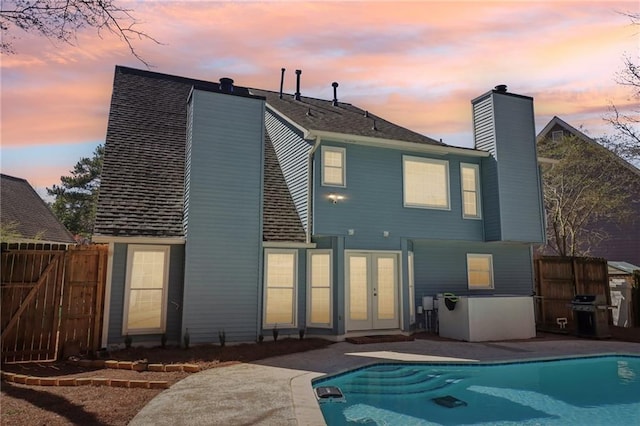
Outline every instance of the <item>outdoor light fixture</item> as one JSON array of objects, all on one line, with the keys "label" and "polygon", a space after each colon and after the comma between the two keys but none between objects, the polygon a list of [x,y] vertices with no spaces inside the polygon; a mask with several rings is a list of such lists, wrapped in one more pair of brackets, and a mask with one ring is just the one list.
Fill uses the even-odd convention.
[{"label": "outdoor light fixture", "polygon": [[343,200],[346,198],[342,195],[332,193],[331,192],[328,196],[329,199],[335,204],[339,201]]}]

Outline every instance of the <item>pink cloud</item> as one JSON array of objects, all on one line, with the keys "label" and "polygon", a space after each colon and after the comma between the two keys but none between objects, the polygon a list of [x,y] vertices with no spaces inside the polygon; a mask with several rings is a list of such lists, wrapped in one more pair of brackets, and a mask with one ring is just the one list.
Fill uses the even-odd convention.
[{"label": "pink cloud", "polygon": [[[392,121],[434,137],[470,130],[470,99],[500,83],[508,84],[511,90],[536,97],[536,112],[542,115],[560,115],[571,122],[571,115],[606,113],[608,95],[620,95],[613,80],[622,53],[637,50],[636,30],[616,10],[634,10],[635,2],[564,2],[321,2],[249,3],[215,2],[136,2],[134,13],[142,22],[140,27],[162,42],[161,46],[145,40],[134,42],[138,52],[162,72],[210,80],[229,75],[240,85],[277,90],[281,67],[287,67],[286,91],[294,91],[294,70],[301,67],[303,95],[328,98],[332,96],[330,82],[339,81],[339,100],[354,103]],[[104,32],[101,40],[92,29],[80,33],[76,47],[55,44],[28,36],[15,46],[20,53],[2,59],[2,143],[7,146],[104,140],[114,65],[119,64],[144,68],[118,39]]]}]

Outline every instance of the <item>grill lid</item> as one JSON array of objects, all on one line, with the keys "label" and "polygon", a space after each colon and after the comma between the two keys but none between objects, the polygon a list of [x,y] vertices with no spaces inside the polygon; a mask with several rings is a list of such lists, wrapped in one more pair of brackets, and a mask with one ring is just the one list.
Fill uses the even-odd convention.
[{"label": "grill lid", "polygon": [[577,304],[593,304],[596,300],[596,296],[594,295],[576,295],[572,301],[572,303]]}]

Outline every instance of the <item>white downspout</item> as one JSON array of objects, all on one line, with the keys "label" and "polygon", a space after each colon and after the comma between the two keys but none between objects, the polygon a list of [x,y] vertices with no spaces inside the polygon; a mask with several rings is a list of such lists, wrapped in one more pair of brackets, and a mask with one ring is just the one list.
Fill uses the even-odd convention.
[{"label": "white downspout", "polygon": [[312,210],[312,202],[313,180],[313,158],[316,151],[320,145],[321,140],[320,136],[316,136],[314,145],[308,154],[308,163],[307,186],[307,220],[306,239],[306,243],[311,243]]}]

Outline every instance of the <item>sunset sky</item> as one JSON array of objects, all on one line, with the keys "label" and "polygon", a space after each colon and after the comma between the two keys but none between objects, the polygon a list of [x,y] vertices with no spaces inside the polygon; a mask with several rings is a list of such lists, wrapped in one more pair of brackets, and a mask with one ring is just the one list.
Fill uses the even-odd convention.
[{"label": "sunset sky", "polygon": [[[295,92],[295,69],[302,69],[301,88],[302,95],[332,99],[332,81],[339,81],[338,100],[357,105],[398,124],[455,146],[472,146],[470,100],[499,84],[508,84],[509,91],[534,97],[537,132],[555,115],[597,138],[613,132],[603,120],[612,102],[622,109],[630,106],[630,92],[615,83],[615,74],[622,69],[624,55],[638,59],[640,52],[640,26],[634,26],[624,13],[640,13],[638,1],[501,1],[318,2],[270,1],[257,2],[149,1],[120,2],[141,22],[138,27],[161,42],[134,41],[139,54],[153,66],[152,71],[216,81],[221,77],[232,77],[237,85],[278,91],[281,67],[286,68],[285,92]],[[97,145],[104,141],[115,65],[145,68],[116,37],[87,28],[80,33],[74,47],[25,34],[13,43],[17,54],[1,56],[1,172],[26,179],[41,193],[69,171],[82,156],[90,156]]]}]

